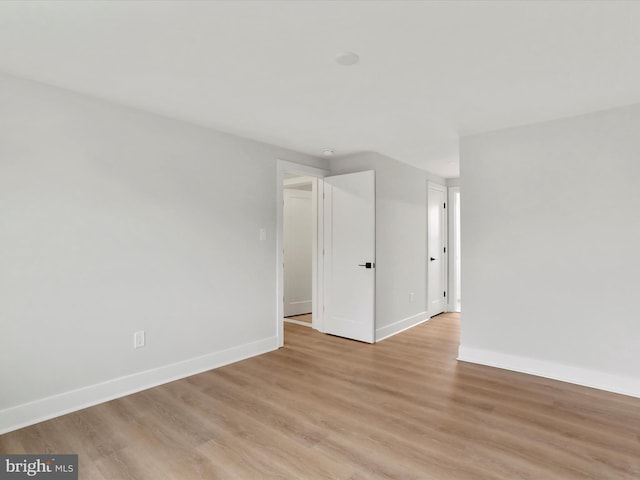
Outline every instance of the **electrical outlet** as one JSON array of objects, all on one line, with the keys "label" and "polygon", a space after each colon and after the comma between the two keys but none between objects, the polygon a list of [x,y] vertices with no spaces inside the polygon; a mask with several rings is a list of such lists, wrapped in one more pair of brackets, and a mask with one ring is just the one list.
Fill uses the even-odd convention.
[{"label": "electrical outlet", "polygon": [[409,292],[409,302],[413,304],[414,298],[415,293],[413,292]]},{"label": "electrical outlet", "polygon": [[137,331],[139,332],[134,332],[134,348],[140,348],[145,346],[145,332],[143,331]]}]

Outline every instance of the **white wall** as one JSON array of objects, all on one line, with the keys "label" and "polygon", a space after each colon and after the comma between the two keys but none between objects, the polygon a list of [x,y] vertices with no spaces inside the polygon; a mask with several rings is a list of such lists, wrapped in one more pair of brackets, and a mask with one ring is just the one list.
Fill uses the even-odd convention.
[{"label": "white wall", "polygon": [[[441,178],[377,153],[367,152],[333,159],[330,164],[332,174],[349,173],[366,170],[376,170],[376,339],[379,340],[427,319],[427,180],[444,185],[445,181]],[[409,292],[414,292],[413,302],[410,302]]]},{"label": "white wall", "polygon": [[462,206],[462,277],[464,296],[460,358],[533,373],[606,389],[640,396],[640,324],[637,313],[637,299],[640,288],[640,160],[640,104],[630,107],[463,138],[461,154]]},{"label": "white wall", "polygon": [[[0,431],[77,407],[276,347],[276,287],[275,282],[276,158],[325,167],[323,160],[45,86],[8,77],[0,77],[0,385]],[[147,347],[133,350],[133,331],[147,331]],[[259,241],[259,228],[267,228],[267,241]]]},{"label": "white wall", "polygon": [[303,190],[296,188],[284,188],[283,222],[284,266],[284,317],[312,312],[312,257],[313,221],[315,217],[312,210],[312,198],[311,183],[308,190]]},{"label": "white wall", "polygon": [[446,183],[447,187],[459,187],[461,182],[459,177],[455,177],[457,178],[450,178],[446,179]]}]

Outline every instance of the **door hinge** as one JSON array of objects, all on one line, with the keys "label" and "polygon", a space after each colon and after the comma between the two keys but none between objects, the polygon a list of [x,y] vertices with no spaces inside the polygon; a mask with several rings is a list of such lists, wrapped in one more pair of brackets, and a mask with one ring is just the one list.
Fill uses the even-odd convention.
[{"label": "door hinge", "polygon": [[446,292],[447,291],[443,292],[444,294],[445,299],[446,297]]},{"label": "door hinge", "polygon": [[446,253],[446,247],[444,247],[444,253]]},{"label": "door hinge", "polygon": [[446,203],[444,203],[443,206],[443,208],[447,209],[446,208]]}]

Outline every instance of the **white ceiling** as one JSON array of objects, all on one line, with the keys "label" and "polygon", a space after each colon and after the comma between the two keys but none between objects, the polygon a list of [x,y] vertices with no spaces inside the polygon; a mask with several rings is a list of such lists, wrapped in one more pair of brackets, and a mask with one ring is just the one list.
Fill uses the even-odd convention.
[{"label": "white ceiling", "polygon": [[[0,71],[82,92],[315,155],[329,146],[339,155],[365,150],[379,152],[446,177],[458,176],[458,136],[640,102],[640,2],[590,1],[481,2],[327,1],[236,1],[230,2],[148,1],[130,2],[0,1]],[[333,62],[336,54],[347,50],[359,53],[362,62],[354,67],[342,67]]]}]

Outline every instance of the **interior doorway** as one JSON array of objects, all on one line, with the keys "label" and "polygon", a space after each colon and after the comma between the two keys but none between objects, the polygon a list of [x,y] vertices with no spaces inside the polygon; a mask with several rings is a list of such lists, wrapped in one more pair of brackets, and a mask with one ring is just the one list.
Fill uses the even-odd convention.
[{"label": "interior doorway", "polygon": [[[276,316],[278,343],[281,348],[284,344],[285,305],[288,299],[285,290],[285,241],[284,234],[285,212],[285,186],[290,187],[300,184],[300,189],[293,188],[288,190],[308,191],[307,194],[292,194],[298,197],[309,194],[311,203],[311,308],[311,327],[323,333],[323,312],[318,300],[322,298],[323,281],[322,260],[323,225],[322,221],[323,213],[322,191],[323,187],[323,178],[330,173],[326,170],[286,161],[278,159],[277,166],[277,217],[276,240],[276,286]],[[298,292],[289,292],[289,306],[297,305],[302,309],[308,309],[308,298],[301,298],[309,295],[300,292],[309,291],[305,289]],[[292,323],[302,322],[306,319],[289,318]],[[293,310],[287,309],[287,315],[291,314]],[[309,191],[308,182],[312,185]]]},{"label": "interior doorway", "polygon": [[[291,274],[286,271],[287,260],[298,247],[285,248],[285,216],[289,214],[285,209],[285,196],[291,199],[300,199],[307,195],[286,190],[310,190],[284,188],[311,182],[311,328],[322,332],[371,343],[375,341],[375,171],[357,172],[330,176],[328,171],[321,169],[278,160],[277,202],[276,267],[277,277],[276,318],[279,347],[284,345],[284,321],[304,321],[288,315],[308,311],[308,293],[289,293],[285,291],[285,279]],[[290,269],[293,278],[295,269]]]},{"label": "interior doorway", "polygon": [[283,251],[284,285],[283,313],[285,321],[309,327],[312,327],[313,313],[312,304],[313,290],[312,286],[313,254],[313,198],[317,184],[312,177],[301,176],[286,171],[283,183]]}]

